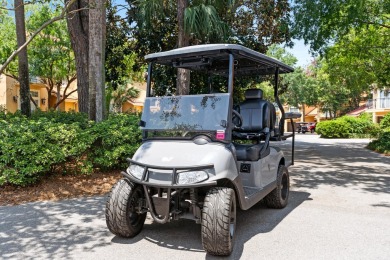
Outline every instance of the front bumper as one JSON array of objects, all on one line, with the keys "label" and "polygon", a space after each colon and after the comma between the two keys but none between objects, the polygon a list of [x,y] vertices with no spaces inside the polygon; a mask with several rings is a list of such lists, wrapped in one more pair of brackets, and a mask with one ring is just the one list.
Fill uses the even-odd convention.
[{"label": "front bumper", "polygon": [[[133,182],[141,185],[159,188],[169,188],[173,189],[188,188],[193,188],[209,186],[214,186],[218,183],[215,181],[211,181],[208,179],[197,183],[183,184],[177,184],[176,182],[178,171],[187,170],[185,171],[196,170],[201,170],[214,169],[214,165],[212,164],[192,166],[172,166],[168,167],[162,166],[151,165],[140,163],[128,158],[127,160],[129,163],[138,165],[144,168],[144,172],[140,180],[139,179],[126,172],[121,172],[123,176]],[[169,181],[159,182],[151,182],[149,178],[149,169],[157,170],[172,171]]]}]

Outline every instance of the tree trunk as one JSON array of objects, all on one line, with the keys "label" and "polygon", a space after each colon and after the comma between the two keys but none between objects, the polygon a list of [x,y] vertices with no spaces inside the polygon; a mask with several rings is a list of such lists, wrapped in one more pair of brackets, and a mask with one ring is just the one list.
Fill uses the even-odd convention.
[{"label": "tree trunk", "polygon": [[[89,14],[88,10],[80,10],[82,11],[75,12],[67,16],[67,23],[71,41],[72,48],[74,52],[75,56],[77,77],[77,83],[78,101],[79,111],[84,113],[88,113],[89,93],[88,57],[89,53],[89,36],[88,32],[89,28]],[[88,0],[77,0],[70,6],[69,11],[72,11],[88,7]],[[67,4],[71,0],[66,0]]]},{"label": "tree trunk", "polygon": [[[178,47],[184,47],[189,46],[189,38],[187,34],[185,33],[184,28],[184,20],[185,8],[186,10],[188,4],[187,0],[178,0],[177,8],[178,32]],[[190,90],[189,88],[190,86],[190,70],[184,69],[179,69],[181,68],[177,69],[177,85],[176,94],[179,95],[188,95]]]},{"label": "tree trunk", "polygon": [[104,119],[105,87],[104,67],[105,55],[105,31],[106,27],[105,10],[105,0],[90,0],[89,21],[89,38],[94,40],[90,41],[89,52],[89,118],[98,122],[102,121]]},{"label": "tree trunk", "polygon": [[301,121],[304,122],[305,122],[305,115],[306,113],[305,108],[305,104],[302,104],[302,116]]},{"label": "tree trunk", "polygon": [[[28,66],[27,47],[21,50],[18,54],[18,69],[20,88],[20,98],[21,110],[22,114],[28,117],[31,115],[30,94],[29,77]],[[22,46],[26,41],[25,21],[24,4],[24,0],[14,0],[15,9],[15,19],[16,27],[17,43],[18,47]]]},{"label": "tree trunk", "polygon": [[60,111],[59,102],[60,104],[61,98],[61,85],[57,84],[57,94],[56,109],[58,111]]}]

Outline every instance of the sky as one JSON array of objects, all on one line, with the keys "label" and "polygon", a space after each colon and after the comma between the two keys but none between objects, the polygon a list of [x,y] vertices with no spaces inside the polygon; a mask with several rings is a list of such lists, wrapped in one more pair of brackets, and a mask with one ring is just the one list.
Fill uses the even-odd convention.
[{"label": "sky", "polygon": [[288,48],[286,50],[294,55],[298,60],[297,65],[302,67],[306,67],[306,65],[308,65],[313,58],[311,56],[309,52],[309,46],[306,46],[303,41],[304,40],[294,40],[294,46],[292,49]]}]

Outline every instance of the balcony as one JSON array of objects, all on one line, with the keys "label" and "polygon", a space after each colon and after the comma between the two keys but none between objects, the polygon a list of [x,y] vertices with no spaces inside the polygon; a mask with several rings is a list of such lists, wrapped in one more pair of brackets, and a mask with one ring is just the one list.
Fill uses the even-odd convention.
[{"label": "balcony", "polygon": [[390,98],[380,98],[376,99],[371,99],[367,101],[367,109],[390,109]]}]

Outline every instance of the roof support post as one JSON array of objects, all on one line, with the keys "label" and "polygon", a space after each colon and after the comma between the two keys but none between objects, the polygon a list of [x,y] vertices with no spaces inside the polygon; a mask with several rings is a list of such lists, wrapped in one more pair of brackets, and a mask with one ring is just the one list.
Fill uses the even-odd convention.
[{"label": "roof support post", "polygon": [[274,82],[274,97],[277,104],[281,112],[281,118],[279,122],[279,138],[284,135],[284,128],[285,116],[285,112],[283,106],[280,101],[278,94],[279,73],[279,67],[276,67],[275,69]]},{"label": "roof support post", "polygon": [[228,87],[228,92],[232,94],[233,92],[233,88],[234,72],[234,56],[231,52],[229,55],[229,70]]},{"label": "roof support post", "polygon": [[153,62],[149,62],[148,67],[147,83],[146,96],[146,97],[150,97],[151,95],[151,82],[152,72]]}]

